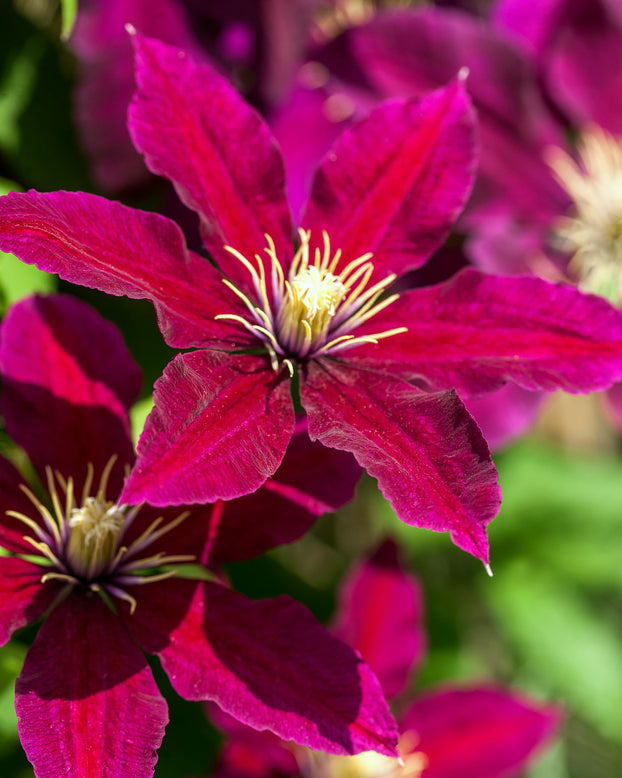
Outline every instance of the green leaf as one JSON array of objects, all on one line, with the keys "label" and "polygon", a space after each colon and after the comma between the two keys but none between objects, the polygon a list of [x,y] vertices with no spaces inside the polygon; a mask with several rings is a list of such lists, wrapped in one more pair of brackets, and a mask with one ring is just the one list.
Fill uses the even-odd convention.
[{"label": "green leaf", "polygon": [[62,18],[61,39],[66,42],[70,37],[74,27],[78,9],[78,0],[61,0],[61,10]]},{"label": "green leaf", "polygon": [[482,588],[495,613],[500,627],[516,650],[527,663],[527,670],[538,676],[540,682],[547,685],[554,697],[559,698],[582,719],[615,742],[622,742],[622,637],[607,619],[607,612],[603,607],[602,612],[578,590],[559,577],[538,568],[525,560],[507,566]]},{"label": "green leaf", "polygon": [[154,405],[153,396],[151,395],[138,401],[130,410],[130,419],[132,431],[132,436],[135,444],[143,430],[146,419]]},{"label": "green leaf", "polygon": [[622,461],[613,455],[583,456],[568,454],[534,440],[526,440],[497,458],[504,500],[499,515],[489,526],[494,571],[500,571],[505,560],[512,560],[523,554],[538,562],[542,568],[552,569],[577,583],[600,589],[622,588],[622,567],[619,560],[619,550],[622,537],[622,489]]}]

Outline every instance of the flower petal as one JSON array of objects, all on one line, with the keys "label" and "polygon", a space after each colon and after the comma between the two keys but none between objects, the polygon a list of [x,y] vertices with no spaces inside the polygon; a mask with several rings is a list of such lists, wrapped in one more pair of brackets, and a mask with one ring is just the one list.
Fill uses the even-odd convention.
[{"label": "flower petal", "polygon": [[495,471],[486,445],[476,424],[454,392],[426,395],[404,382],[376,372],[361,370],[325,360],[308,365],[305,378],[301,383],[301,399],[309,418],[309,435],[328,446],[352,452],[368,473],[378,479],[380,489],[403,521],[414,526],[449,532],[453,543],[488,563],[488,555],[485,525],[495,516],[500,500]]},{"label": "flower petal", "polygon": [[[536,750],[549,740],[560,724],[560,711],[552,706],[545,706],[504,690],[488,687],[438,690],[420,698],[409,707],[401,723],[402,736],[401,743],[413,743],[412,755],[428,764],[421,773],[421,778],[454,778],[459,775],[463,778],[504,778],[522,771]],[[401,754],[408,766],[409,753],[404,749]]]},{"label": "flower petal", "polygon": [[[268,729],[284,739],[333,753],[350,754],[372,749],[395,756],[395,725],[376,678],[353,650],[329,634],[303,606],[286,597],[268,600],[253,601],[218,584],[172,580],[163,585],[155,584],[144,587],[139,605],[129,623],[140,642],[150,652],[158,653],[175,689],[186,699],[214,701],[226,712],[255,729]],[[150,616],[152,610],[146,598],[161,612],[156,626]],[[171,624],[166,626],[162,610],[171,614]],[[189,610],[187,594],[195,589]],[[179,623],[179,613],[186,614]]]},{"label": "flower petal", "polygon": [[339,590],[339,604],[333,634],[359,651],[379,679],[386,697],[392,699],[405,689],[410,673],[422,660],[426,644],[423,608],[423,594],[416,578],[402,569],[398,560],[396,543],[387,539],[375,551],[372,556],[351,571]]},{"label": "flower petal", "polygon": [[390,272],[401,273],[421,265],[444,240],[464,205],[473,181],[475,163],[474,118],[463,80],[459,78],[446,88],[430,93],[418,100],[387,102],[372,112],[369,117],[343,134],[318,170],[308,206],[302,220],[304,228],[310,229],[321,247],[321,230],[328,232],[333,249],[342,249],[342,265],[368,252],[373,252],[376,274],[382,278]]},{"label": "flower petal", "polygon": [[3,381],[2,410],[7,429],[13,440],[25,449],[45,483],[45,466],[50,466],[64,475],[73,478],[77,493],[81,493],[88,463],[93,464],[97,481],[111,456],[116,455],[118,459],[110,481],[110,493],[115,498],[122,485],[124,464],[133,463],[134,455],[127,410],[138,395],[141,380],[140,371],[126,348],[120,332],[88,305],[67,295],[55,295],[48,297],[32,297],[18,303],[10,309],[1,327],[0,366]]},{"label": "flower petal", "polygon": [[29,561],[18,558],[0,556],[0,645],[4,645],[9,639],[14,631],[36,620],[45,612],[59,592],[61,587],[53,583],[41,584],[41,578],[45,570]]},{"label": "flower petal", "polygon": [[[504,35],[472,14],[460,9],[424,4],[377,14],[366,24],[352,27],[317,53],[318,60],[327,65],[333,78],[328,84],[334,100],[354,98],[360,103],[363,95],[377,99],[390,97],[409,98],[448,83],[464,67],[468,68],[467,90],[477,113],[477,130],[481,142],[476,184],[464,215],[471,225],[475,216],[486,219],[504,203],[526,210],[530,218],[549,219],[562,191],[541,156],[545,146],[564,144],[564,129],[544,99],[532,64],[520,49]],[[538,2],[538,13],[546,2]]]},{"label": "flower petal", "polygon": [[249,355],[231,356],[216,352],[201,351],[178,355],[168,366],[154,388],[154,406],[138,444],[138,460],[120,497],[123,502],[138,503],[144,501],[160,506],[231,499],[256,490],[278,468],[293,432],[294,416],[291,400],[289,376],[273,373],[266,359]]},{"label": "flower petal", "polygon": [[12,193],[0,199],[0,248],[16,255],[22,260],[71,282],[98,289],[111,294],[150,299],[156,308],[160,328],[169,345],[181,347],[203,345],[210,339],[223,340],[230,345],[232,328],[214,319],[219,313],[245,311],[243,305],[223,284],[220,276],[208,261],[188,250],[181,230],[175,223],[162,216],[133,209],[94,195],[67,192],[39,193],[32,191],[25,193]]},{"label": "flower petal", "polygon": [[100,186],[109,192],[145,183],[149,175],[141,158],[133,147],[127,128],[127,110],[134,88],[133,52],[125,26],[128,22],[147,34],[188,49],[196,46],[185,18],[182,5],[175,0],[112,0],[81,5],[74,31],[69,42],[80,63],[80,76],[74,95],[75,117],[84,147],[90,158],[93,173]]},{"label": "flower petal", "polygon": [[153,172],[171,179],[184,203],[199,213],[203,238],[207,247],[229,277],[237,284],[246,286],[250,280],[247,271],[222,249],[224,245],[233,246],[250,260],[266,246],[265,233],[270,234],[275,243],[278,255],[285,260],[291,255],[292,227],[285,191],[285,176],[282,158],[269,129],[258,113],[248,106],[227,81],[206,65],[194,63],[185,52],[135,33],[136,69],[138,88],[129,111],[129,128],[136,147],[144,154],[148,166]]},{"label": "flower petal", "polygon": [[34,548],[23,540],[24,534],[29,534],[26,525],[14,518],[6,515],[6,511],[10,510],[22,513],[39,523],[37,512],[30,501],[19,487],[25,480],[22,475],[10,461],[0,455],[0,547],[12,552],[31,554]]},{"label": "flower petal", "polygon": [[494,391],[510,380],[527,389],[549,391],[559,388],[576,393],[605,389],[622,377],[622,314],[601,298],[583,293],[567,285],[558,285],[533,277],[498,277],[486,275],[473,269],[465,269],[444,284],[405,293],[394,303],[358,330],[357,335],[373,330],[377,332],[403,324],[410,325],[408,332],[384,340],[381,346],[365,344],[348,352],[348,362],[386,370],[391,373],[424,384],[427,389],[438,390],[454,387],[465,397]]},{"label": "flower petal", "polygon": [[293,436],[281,465],[273,477],[268,479],[262,488],[252,494],[225,503],[209,558],[210,563],[237,561],[256,556],[276,546],[297,540],[312,526],[318,516],[336,510],[352,499],[361,471],[351,454],[330,449],[309,439],[305,425],[297,425],[297,433]]},{"label": "flower petal", "polygon": [[155,752],[161,742],[168,717],[166,704],[158,690],[146,661],[117,618],[96,595],[82,595],[75,592],[49,615],[27,656],[21,675],[16,684],[16,708],[21,742],[39,778],[101,778],[105,776],[131,776],[135,778],[151,778],[156,760]]},{"label": "flower petal", "polygon": [[548,394],[540,392],[534,392],[523,389],[512,382],[508,382],[498,391],[484,396],[465,400],[465,406],[476,421],[482,432],[489,446],[493,452],[507,445],[513,440],[525,434],[534,424]]}]

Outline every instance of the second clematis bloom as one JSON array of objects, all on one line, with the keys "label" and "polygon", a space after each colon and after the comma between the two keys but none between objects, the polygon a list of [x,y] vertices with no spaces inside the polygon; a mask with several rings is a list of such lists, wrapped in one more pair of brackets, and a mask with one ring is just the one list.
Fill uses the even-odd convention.
[{"label": "second clematis bloom", "polygon": [[[340,473],[340,481],[304,490],[305,463],[314,464],[313,444],[298,434],[271,486],[237,502],[163,511],[147,505],[130,507],[117,500],[125,473],[134,461],[127,411],[139,388],[140,376],[117,331],[84,303],[61,295],[26,300],[11,308],[1,327],[0,366],[3,381],[2,414],[11,437],[25,450],[47,491],[26,487],[20,473],[6,458],[0,457],[0,545],[9,555],[0,555],[0,645],[5,643],[17,629],[44,617],[15,688],[19,736],[38,778],[151,777],[167,719],[167,708],[142,651],[157,655],[175,690],[188,700],[210,700],[245,724],[324,751],[349,754],[376,748],[382,753],[395,754],[396,730],[377,679],[354,651],[327,632],[304,607],[287,597],[253,601],[229,589],[213,570],[216,563],[254,555],[305,530],[313,516],[350,499],[357,469],[340,453],[320,467]],[[194,562],[198,578],[183,577],[185,562]],[[246,516],[244,536],[239,532],[240,512]]]},{"label": "second clematis bloom", "polygon": [[484,439],[454,390],[466,397],[495,390],[510,379],[528,389],[564,388],[575,392],[605,388],[622,375],[622,316],[604,302],[536,279],[490,278],[471,269],[438,286],[392,295],[391,286],[399,275],[421,264],[441,244],[469,195],[476,159],[474,120],[462,73],[453,83],[420,99],[385,103],[343,136],[319,168],[295,246],[282,159],[268,127],[224,79],[180,50],[134,33],[138,88],[130,111],[129,128],[151,171],[170,178],[184,203],[199,214],[202,236],[213,263],[187,249],[180,229],[168,219],[82,193],[12,194],[0,200],[0,247],[70,281],[154,302],[161,330],[170,346],[199,349],[176,357],[155,386],[155,406],[138,446],[138,461],[123,490],[123,502],[167,505],[230,499],[257,489],[278,467],[295,427],[293,393],[306,411],[309,435],[329,447],[349,451],[374,478],[402,520],[412,525],[448,531],[456,544],[488,563],[485,527],[500,503],[496,475]]},{"label": "second clematis bloom", "polygon": [[337,616],[334,632],[359,651],[374,670],[388,698],[394,698],[400,730],[399,746],[401,761],[372,752],[349,757],[311,753],[307,749],[289,748],[272,737],[249,730],[210,706],[209,713],[228,736],[215,778],[269,778],[303,776],[314,778],[499,778],[509,778],[521,774],[559,727],[562,711],[554,705],[540,703],[517,691],[489,683],[464,685],[446,685],[415,695],[407,692],[411,674],[422,666],[426,644],[423,598],[419,581],[400,566],[393,541],[385,541],[370,557],[352,569],[339,591]]}]

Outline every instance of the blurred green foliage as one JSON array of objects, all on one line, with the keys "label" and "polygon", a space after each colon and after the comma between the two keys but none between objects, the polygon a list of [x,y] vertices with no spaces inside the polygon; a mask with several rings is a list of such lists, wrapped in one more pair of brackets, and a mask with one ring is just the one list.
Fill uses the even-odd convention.
[{"label": "blurred green foliage", "polygon": [[[430,649],[428,658],[413,681],[413,690],[444,682],[489,679],[522,688],[542,698],[559,701],[568,711],[563,738],[530,773],[531,778],[611,778],[622,774],[622,461],[617,454],[585,456],[565,454],[533,436],[496,456],[505,500],[499,516],[490,526],[493,579],[489,579],[480,563],[453,547],[447,536],[408,527],[398,521],[369,478],[362,481],[355,501],[335,516],[324,517],[305,539],[260,558],[228,568],[235,586],[255,597],[289,593],[312,609],[325,622],[333,612],[336,587],[349,566],[387,533],[400,539],[408,567],[421,579],[425,590]],[[77,66],[59,36],[67,35],[76,12],[76,0],[64,0],[51,24],[41,26],[19,13],[11,2],[0,3],[0,167],[1,189],[94,189],[73,123],[71,97]],[[138,434],[151,407],[153,383],[174,352],[163,344],[151,305],[139,301],[118,299],[61,283],[60,288],[86,299],[119,325],[144,373],[144,399],[132,412],[134,434]],[[153,668],[171,706],[171,720],[156,772],[157,778],[206,775],[220,741],[199,706],[179,699],[154,660]],[[33,775],[18,744],[12,700],[14,681],[34,630],[28,630],[0,651],[0,777],[15,778]],[[56,280],[5,255],[0,257],[0,309],[21,296],[56,289]],[[156,196],[141,207],[159,207]]]}]

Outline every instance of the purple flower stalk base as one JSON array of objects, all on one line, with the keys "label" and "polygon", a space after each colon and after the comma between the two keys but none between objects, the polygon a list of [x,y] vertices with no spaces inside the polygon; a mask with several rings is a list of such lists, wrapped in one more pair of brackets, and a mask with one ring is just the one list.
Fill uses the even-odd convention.
[{"label": "purple flower stalk base", "polygon": [[537,751],[552,738],[560,723],[561,711],[554,706],[541,704],[519,693],[489,683],[465,686],[448,686],[428,690],[414,699],[406,693],[410,676],[423,662],[426,645],[422,591],[418,581],[399,566],[395,545],[387,540],[370,558],[353,569],[341,588],[334,633],[357,649],[374,670],[388,698],[396,697],[401,711],[399,748],[401,760],[370,752],[351,757],[312,753],[305,749],[290,749],[265,733],[251,731],[210,706],[208,712],[229,736],[215,778],[269,778],[303,775],[313,778],[450,778],[510,778],[522,773]]},{"label": "purple flower stalk base", "polygon": [[258,489],[278,469],[295,427],[293,391],[306,411],[309,435],[328,447],[350,452],[374,478],[402,520],[413,525],[449,532],[454,543],[488,563],[486,525],[496,513],[500,499],[495,470],[482,435],[459,398],[487,394],[511,380],[526,389],[583,392],[605,388],[622,376],[622,316],[604,301],[533,278],[497,278],[468,269],[441,285],[391,294],[394,279],[421,264],[442,243],[469,195],[476,162],[475,123],[463,76],[418,100],[388,101],[343,135],[319,167],[295,248],[282,159],[266,124],[221,77],[180,50],[134,33],[138,89],[130,110],[129,129],[150,170],[171,179],[184,203],[198,213],[203,238],[214,264],[187,249],[181,230],[170,220],[83,193],[12,194],[0,200],[0,247],[65,279],[116,294],[152,299],[165,340],[174,347],[199,349],[176,356],[155,386],[155,405],[138,445],[138,459],[120,495],[123,503],[167,506],[234,498]]},{"label": "purple flower stalk base", "polygon": [[[352,754],[371,749],[395,756],[398,733],[377,679],[356,652],[326,631],[304,607],[286,597],[252,601],[229,589],[213,570],[216,563],[252,556],[306,531],[316,516],[349,501],[359,470],[341,451],[319,463],[316,445],[298,431],[278,473],[259,492],[231,503],[159,511],[147,505],[131,507],[116,499],[134,459],[127,410],[137,395],[141,378],[116,329],[83,303],[62,295],[23,301],[10,310],[1,327],[0,366],[3,381],[2,412],[10,436],[26,451],[49,495],[34,494],[8,459],[0,458],[0,543],[10,556],[0,556],[0,644],[4,644],[18,628],[45,616],[16,685],[16,706],[20,739],[38,778],[150,778],[167,721],[167,708],[141,650],[157,655],[175,690],[187,700],[212,700],[224,711],[257,730],[269,729],[281,738],[328,752]],[[183,563],[193,561],[200,578],[184,578]],[[317,475],[317,483],[305,485],[309,472]]]}]

